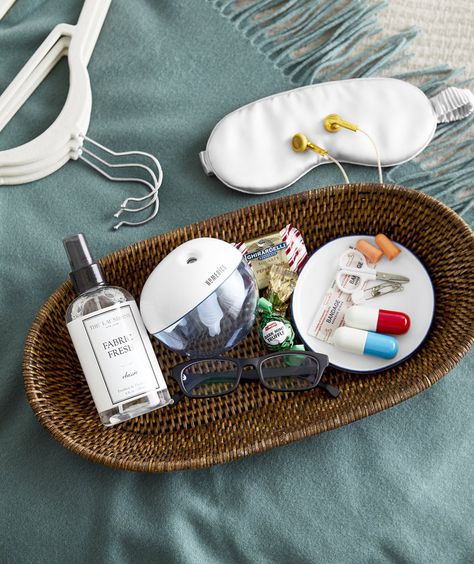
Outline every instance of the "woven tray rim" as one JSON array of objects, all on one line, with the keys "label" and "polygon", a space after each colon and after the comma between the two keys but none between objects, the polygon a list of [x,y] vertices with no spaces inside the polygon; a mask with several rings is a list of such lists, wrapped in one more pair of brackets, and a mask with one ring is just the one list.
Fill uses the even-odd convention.
[{"label": "woven tray rim", "polygon": [[[474,343],[474,323],[470,324],[452,357],[448,357],[429,374],[414,382],[395,398],[388,394],[380,398],[376,405],[360,405],[355,409],[344,412],[343,418],[330,420],[323,430],[319,429],[317,421],[302,428],[292,430],[277,438],[272,437],[265,442],[257,440],[251,445],[243,449],[229,448],[218,455],[203,459],[201,456],[181,462],[166,463],[161,461],[149,462],[138,460],[118,460],[111,456],[98,453],[91,449],[77,446],[40,407],[40,399],[35,386],[35,374],[32,352],[36,343],[41,337],[41,326],[48,318],[51,307],[55,301],[70,285],[70,281],[65,281],[55,290],[43,304],[34,319],[26,338],[22,366],[24,384],[28,401],[39,422],[58,442],[70,450],[93,462],[116,468],[132,471],[158,472],[173,471],[195,468],[203,468],[249,456],[324,432],[335,429],[385,410],[408,399],[432,386],[452,370],[467,353]],[[465,221],[449,207],[432,197],[422,192],[398,185],[362,183],[356,183],[348,185],[334,185],[276,198],[271,203],[281,203],[307,199],[321,191],[333,192],[362,188],[367,191],[390,189],[394,195],[401,192],[410,194],[425,204],[441,210],[464,231],[465,236],[474,240],[474,232]],[[250,215],[270,202],[266,201],[237,209],[154,236],[148,239],[133,243],[102,257],[98,262],[103,262],[106,258],[119,259],[133,249],[145,243],[155,241],[167,233],[193,234],[201,226],[217,220],[221,222],[233,217],[242,210],[246,210]]]}]

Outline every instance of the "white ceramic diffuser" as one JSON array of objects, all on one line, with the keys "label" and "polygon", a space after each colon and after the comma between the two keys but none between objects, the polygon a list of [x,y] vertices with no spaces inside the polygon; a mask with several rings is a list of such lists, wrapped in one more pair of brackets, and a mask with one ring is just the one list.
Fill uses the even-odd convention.
[{"label": "white ceramic diffuser", "polygon": [[240,252],[233,246],[221,240],[210,238],[197,238],[181,245],[164,258],[153,271],[144,285],[140,301],[141,315],[149,332],[171,349],[189,356],[198,357],[218,355],[234,346],[248,334],[254,322],[258,291],[257,284],[253,272]]}]

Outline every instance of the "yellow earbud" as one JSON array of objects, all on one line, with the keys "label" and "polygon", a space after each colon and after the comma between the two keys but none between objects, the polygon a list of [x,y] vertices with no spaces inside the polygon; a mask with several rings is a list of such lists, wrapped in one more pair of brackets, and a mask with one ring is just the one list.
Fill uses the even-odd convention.
[{"label": "yellow earbud", "polygon": [[343,120],[339,115],[335,114],[330,114],[324,118],[324,125],[325,129],[329,132],[334,133],[338,131],[342,128],[348,129],[354,132],[358,131],[358,126],[350,122]]},{"label": "yellow earbud", "polygon": [[373,147],[376,155],[379,181],[382,185],[383,181],[382,168],[379,152],[376,144],[370,135],[366,132],[359,128],[359,126],[353,123],[343,120],[339,115],[335,114],[329,114],[324,118],[323,123],[324,127],[328,132],[333,133],[337,132],[342,128],[348,129],[354,132],[359,132],[365,136],[369,140]]},{"label": "yellow earbud", "polygon": [[324,149],[310,142],[305,135],[301,133],[296,133],[293,137],[291,142],[293,150],[296,152],[303,152],[310,149],[314,151],[323,156],[327,156],[328,152]]},{"label": "yellow earbud", "polygon": [[333,162],[340,170],[343,176],[346,183],[349,184],[349,180],[345,171],[341,164],[324,149],[310,142],[305,135],[301,133],[298,133],[293,136],[291,143],[292,147],[295,152],[303,152],[309,149],[314,151],[329,160]]}]

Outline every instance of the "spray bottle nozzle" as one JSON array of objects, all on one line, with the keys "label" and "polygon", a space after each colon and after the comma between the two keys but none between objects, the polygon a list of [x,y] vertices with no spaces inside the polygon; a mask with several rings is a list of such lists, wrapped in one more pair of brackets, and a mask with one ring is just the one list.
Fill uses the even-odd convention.
[{"label": "spray bottle nozzle", "polygon": [[88,246],[87,240],[84,234],[80,233],[75,235],[70,236],[63,238],[63,243],[70,265],[72,271],[77,270],[89,266],[94,263],[94,261]]},{"label": "spray bottle nozzle", "polygon": [[70,278],[77,293],[80,294],[97,286],[105,284],[104,276],[101,268],[94,260],[88,246],[87,240],[84,234],[81,233],[74,235],[63,238],[63,244],[71,267]]}]

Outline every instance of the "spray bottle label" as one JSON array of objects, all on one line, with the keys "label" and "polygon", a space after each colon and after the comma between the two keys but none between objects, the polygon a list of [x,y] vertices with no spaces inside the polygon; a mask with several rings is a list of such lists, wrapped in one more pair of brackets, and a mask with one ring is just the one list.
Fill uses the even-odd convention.
[{"label": "spray bottle label", "polygon": [[68,329],[97,408],[100,413],[119,404],[137,398],[154,390],[165,390],[166,385],[135,302],[131,301],[125,303],[111,306],[74,320],[68,323]]}]

